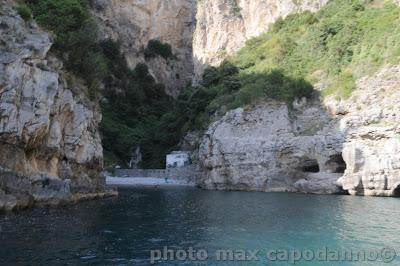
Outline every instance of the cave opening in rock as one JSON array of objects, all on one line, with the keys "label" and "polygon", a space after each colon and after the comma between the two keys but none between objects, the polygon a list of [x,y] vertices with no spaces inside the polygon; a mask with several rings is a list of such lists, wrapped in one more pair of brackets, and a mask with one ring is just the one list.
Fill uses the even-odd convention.
[{"label": "cave opening in rock", "polygon": [[346,162],[345,162],[341,153],[338,154],[336,154],[329,157],[331,158],[327,161],[326,165],[327,169],[331,171],[333,173],[344,173],[346,169]]},{"label": "cave opening in rock", "polygon": [[317,160],[313,159],[308,159],[304,161],[303,160],[301,167],[300,167],[303,172],[314,173],[318,173],[320,170],[319,165]]},{"label": "cave opening in rock", "polygon": [[400,185],[399,183],[395,189],[394,188],[393,195],[395,197],[400,197]]}]

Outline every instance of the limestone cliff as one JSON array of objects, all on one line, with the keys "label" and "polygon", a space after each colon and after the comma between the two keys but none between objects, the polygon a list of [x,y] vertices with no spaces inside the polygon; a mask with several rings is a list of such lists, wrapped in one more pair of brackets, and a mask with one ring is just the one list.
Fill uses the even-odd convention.
[{"label": "limestone cliff", "polygon": [[[306,103],[300,100],[293,110],[288,110],[285,104],[272,102],[257,106],[242,108],[230,112],[209,127],[200,149],[199,158],[205,174],[199,181],[200,186],[207,188],[272,191],[297,191],[317,193],[342,193],[342,188],[352,194],[393,195],[398,185],[399,170],[398,163],[398,103],[396,99],[396,89],[385,89],[385,93],[379,91],[383,88],[399,87],[396,75],[398,67],[384,67],[380,73],[358,80],[358,88],[351,98],[345,101],[339,101],[329,98]],[[172,0],[158,1],[95,0],[92,13],[97,17],[102,39],[110,38],[120,41],[131,68],[139,62],[146,62],[157,80],[166,84],[169,93],[174,95],[194,77],[198,79],[206,66],[219,64],[225,57],[238,51],[248,39],[267,31],[270,25],[280,17],[307,10],[316,11],[330,0],[263,0]],[[176,58],[171,61],[160,58],[146,60],[143,55],[144,46],[153,38],[171,44]]]},{"label": "limestone cliff", "polygon": [[392,66],[384,68],[374,75],[359,80],[357,84],[359,89],[354,93],[351,99],[344,104],[343,110],[346,114],[340,122],[342,129],[346,131],[346,138],[343,146],[343,157],[347,164],[347,168],[343,177],[339,180],[341,185],[353,195],[400,196],[400,82],[400,66]]},{"label": "limestone cliff", "polygon": [[200,158],[201,166],[205,174],[198,182],[201,187],[212,189],[252,190],[267,191],[294,191],[314,193],[339,193],[343,189],[354,195],[368,195],[389,196],[398,195],[400,183],[400,66],[386,66],[374,75],[358,80],[356,90],[348,100],[338,101],[329,97],[323,100],[310,103],[304,101],[294,102],[294,110],[289,111],[285,104],[271,103],[233,110],[210,126],[200,146]]},{"label": "limestone cliff", "polygon": [[[211,125],[201,142],[198,156],[204,175],[197,182],[203,188],[268,191],[296,191],[316,193],[341,193],[345,190],[354,195],[396,195],[400,182],[400,129],[399,124],[400,102],[400,66],[386,66],[375,74],[358,80],[357,89],[349,100],[338,101],[329,97],[311,102],[298,100],[290,111],[284,103],[270,102],[233,110]],[[2,4],[0,13],[0,210],[40,203],[58,203],[105,194],[104,181],[100,174],[102,167],[102,150],[98,127],[101,117],[97,105],[87,99],[85,85],[64,70],[61,61],[49,53],[52,44],[51,37],[32,22],[24,22],[8,4]],[[305,10],[315,11],[328,2],[328,0],[153,0],[92,0],[92,11],[98,23],[100,38],[118,40],[130,66],[134,67],[139,62],[146,62],[157,81],[166,84],[168,93],[175,95],[208,65],[217,65],[227,56],[237,51],[248,39],[268,30],[269,25],[280,17]],[[172,45],[174,57],[167,59],[160,57],[144,58],[144,48],[153,38]]]},{"label": "limestone cliff", "polygon": [[219,189],[268,191],[299,191],[295,184],[302,180],[312,179],[315,183],[320,182],[322,186],[314,191],[320,193],[337,193],[341,191],[335,184],[336,180],[340,177],[344,167],[341,158],[343,135],[337,130],[336,125],[330,118],[325,109],[316,103],[305,106],[298,105],[296,110],[289,112],[285,103],[269,102],[265,104],[237,109],[230,112],[209,127],[200,147],[200,160],[205,173],[199,182],[200,186],[209,189]]},{"label": "limestone cliff", "polygon": [[[266,1],[256,0],[153,0],[149,1],[135,0],[131,1],[123,0],[94,0],[93,5],[93,13],[97,19],[102,38],[109,38],[120,41],[125,54],[130,66],[134,67],[138,62],[145,62],[150,68],[157,81],[166,84],[168,94],[176,95],[180,89],[192,81],[194,76],[199,78],[205,67],[218,65],[226,56],[235,52],[243,46],[248,39],[267,31],[270,24],[274,22],[280,17],[284,17],[292,13],[307,10],[315,11],[330,0],[308,0],[304,1],[288,0],[270,0]],[[143,53],[144,48],[151,39],[157,39],[172,46],[175,58],[168,60],[161,58],[145,60]]]},{"label": "limestone cliff", "polygon": [[195,72],[198,78],[201,74],[206,66],[216,66],[227,56],[232,54],[240,49],[245,43],[249,39],[267,31],[271,23],[275,22],[280,17],[285,17],[290,14],[307,10],[316,11],[330,0],[301,0],[303,1],[292,0],[200,0],[197,5],[196,26],[193,39],[193,53],[195,65]]},{"label": "limestone cliff", "polygon": [[97,105],[89,101],[85,95],[86,88],[72,76],[64,72],[60,61],[48,53],[52,43],[49,34],[40,30],[34,22],[25,22],[9,4],[2,4],[0,16],[0,153],[0,210],[28,206],[36,203],[55,204],[62,202],[75,201],[81,198],[105,195],[104,180],[101,175],[102,165],[102,145],[97,127],[101,117]]},{"label": "limestone cliff", "polygon": [[[192,37],[195,24],[195,0],[123,0],[95,0],[93,6],[93,13],[97,19],[100,30],[100,36],[105,39],[110,38],[121,43],[123,51],[127,59],[128,63],[132,69],[138,62],[145,62],[149,67],[153,75],[157,81],[166,85],[168,94],[176,95],[179,89],[191,82],[193,74],[192,45]],[[174,58],[167,60],[161,57],[145,60],[143,51],[149,41],[154,39],[159,40],[172,46]]]}]

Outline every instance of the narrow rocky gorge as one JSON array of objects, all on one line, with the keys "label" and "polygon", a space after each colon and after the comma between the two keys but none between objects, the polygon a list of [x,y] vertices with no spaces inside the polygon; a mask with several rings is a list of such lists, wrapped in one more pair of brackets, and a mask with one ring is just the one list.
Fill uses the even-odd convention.
[{"label": "narrow rocky gorge", "polygon": [[[249,39],[267,31],[271,23],[275,22],[279,17],[285,17],[290,14],[307,10],[316,11],[330,0],[313,0],[301,1],[289,0],[281,1],[271,0],[267,1],[255,0],[204,0],[200,1],[190,0],[163,0],[140,1],[114,0],[110,1],[96,0],[93,3],[93,13],[97,20],[102,38],[106,39],[110,38],[121,43],[123,51],[130,66],[134,67],[138,62],[145,62],[158,82],[165,84],[169,94],[176,96],[179,91],[194,80],[198,81],[206,67],[219,65],[228,56],[238,51],[245,43]],[[169,44],[173,47],[174,58],[167,60],[159,57],[146,60],[143,51],[150,40],[159,40]]]},{"label": "narrow rocky gorge", "polygon": [[[316,98],[312,100],[297,99],[290,108],[286,103],[269,100],[232,110],[215,120],[205,132],[194,134],[193,142],[201,143],[193,152],[193,158],[202,174],[197,179],[198,186],[205,189],[259,191],[282,191],[327,194],[348,193],[352,195],[400,196],[400,66],[387,64],[375,73],[356,80],[356,89],[348,99],[339,100],[332,96]],[[84,82],[64,69],[62,60],[49,51],[54,43],[52,34],[41,29],[33,20],[24,21],[15,9],[16,1],[6,0],[0,4],[0,210],[7,210],[39,204],[57,204],[116,194],[106,188],[103,175],[103,152],[99,127],[102,116],[99,103],[90,99],[88,89]],[[99,40],[111,39],[119,44],[130,68],[134,68],[139,63],[145,63],[156,81],[164,84],[168,94],[175,97],[189,84],[199,82],[204,69],[209,66],[217,66],[227,57],[238,51],[249,39],[267,31],[278,18],[302,11],[317,11],[330,0],[198,0],[109,0],[92,0],[90,4],[91,12],[99,30]],[[145,48],[152,39],[171,45],[173,55],[170,59],[159,56],[146,58]],[[323,84],[314,85],[318,91]]]}]

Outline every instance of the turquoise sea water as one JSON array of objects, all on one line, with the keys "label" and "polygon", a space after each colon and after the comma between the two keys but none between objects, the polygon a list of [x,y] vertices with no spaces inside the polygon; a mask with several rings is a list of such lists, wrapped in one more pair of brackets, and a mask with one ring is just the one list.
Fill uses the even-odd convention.
[{"label": "turquoise sea water", "polygon": [[[233,192],[205,191],[194,189],[171,188],[167,189],[122,189],[118,198],[86,202],[73,206],[51,209],[34,209],[0,216],[0,265],[150,265],[151,249],[157,265],[288,265],[301,253],[303,258],[294,265],[400,265],[400,256],[396,257],[391,263],[383,263],[382,259],[390,260],[393,249],[400,255],[400,199],[341,196],[325,196],[279,193]],[[165,246],[181,259],[192,250],[199,253],[192,253],[191,259],[203,259],[195,261],[189,260],[171,260],[171,253],[166,257],[158,259],[159,252],[163,252]],[[235,261],[227,261],[231,257],[218,256],[217,250],[232,250]],[[337,255],[350,257],[343,252],[353,252],[352,261],[335,262]],[[375,254],[380,261],[357,261],[356,253],[360,255],[360,260],[375,260]],[[246,251],[248,261],[240,261]],[[385,246],[384,255],[379,254]],[[207,259],[203,256],[207,251]]]}]

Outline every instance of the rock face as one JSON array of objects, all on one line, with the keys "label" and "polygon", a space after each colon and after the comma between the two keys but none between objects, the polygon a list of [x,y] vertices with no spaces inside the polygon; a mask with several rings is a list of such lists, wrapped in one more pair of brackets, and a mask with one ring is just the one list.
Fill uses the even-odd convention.
[{"label": "rock face", "polygon": [[[323,130],[323,126],[330,123],[329,116],[323,108],[316,106],[297,110],[289,116],[289,112],[286,104],[270,102],[265,104],[245,109],[241,108],[231,111],[220,120],[211,125],[200,147],[200,158],[205,174],[199,181],[199,185],[204,188],[211,189],[249,190],[266,191],[309,191],[318,192],[329,191],[333,193],[340,193],[340,188],[331,180],[331,176],[343,171],[343,164],[341,157],[342,134],[337,134]],[[322,179],[321,187],[317,189],[313,188],[306,183],[310,179]],[[327,177],[330,181],[324,181]]]},{"label": "rock face", "polygon": [[[192,44],[192,38],[195,25],[195,0],[95,0],[93,6],[93,13],[97,19],[100,30],[100,35],[105,39],[109,38],[118,41],[122,44],[122,50],[126,56],[129,65],[133,68],[138,62],[145,62],[149,67],[156,80],[166,85],[168,94],[176,95],[179,89],[191,82],[193,75]],[[143,52],[149,41],[155,39],[159,40],[172,46],[174,58],[167,60],[161,57],[145,60]]]},{"label": "rock face", "polygon": [[289,112],[285,104],[272,102],[261,105],[233,110],[210,126],[201,143],[199,155],[204,176],[198,180],[199,186],[210,189],[252,190],[263,191],[287,191],[330,194],[339,193],[345,190],[354,195],[372,195],[389,196],[398,195],[400,183],[400,66],[386,66],[375,75],[358,80],[357,89],[347,101],[339,101],[328,98],[323,102],[306,103],[301,101],[294,104],[294,110]]},{"label": "rock face", "polygon": [[38,29],[34,22],[24,22],[10,6],[3,4],[0,16],[0,168],[0,210],[26,206],[36,203],[55,204],[105,194],[104,179],[100,173],[102,169],[102,149],[100,137],[97,128],[101,117],[95,104],[91,103],[84,94],[85,88],[78,82],[74,82],[72,77],[63,72],[61,62],[48,54],[52,44],[48,34]]},{"label": "rock face", "polygon": [[[145,62],[158,82],[165,83],[168,94],[177,95],[179,89],[192,82],[194,75],[197,80],[208,65],[218,65],[224,58],[240,49],[248,39],[267,31],[270,24],[274,22],[280,17],[284,17],[292,13],[308,10],[315,11],[330,0],[304,0],[300,1],[292,0],[203,0],[199,1],[191,0],[109,0],[94,0],[93,5],[93,13],[97,19],[102,38],[106,39],[110,38],[121,42],[123,51],[130,66],[134,67],[138,62]],[[145,60],[143,52],[148,40],[156,39],[170,44],[176,57],[168,60],[158,57],[154,59]]]},{"label": "rock face", "polygon": [[239,50],[245,43],[249,39],[267,31],[271,23],[275,22],[280,17],[285,17],[292,13],[308,10],[316,11],[330,0],[303,0],[299,1],[295,0],[203,0],[198,2],[196,19],[197,21],[193,42],[193,51],[195,66],[195,72],[198,78],[201,74],[206,66],[216,66],[228,55],[230,55]]},{"label": "rock face", "polygon": [[355,92],[349,101],[346,108],[348,113],[341,121],[341,127],[347,131],[343,152],[343,156],[347,165],[347,169],[340,181],[344,188],[354,195],[400,196],[400,76],[400,66],[389,66],[384,68],[374,75],[359,80],[357,85],[360,89]]}]

